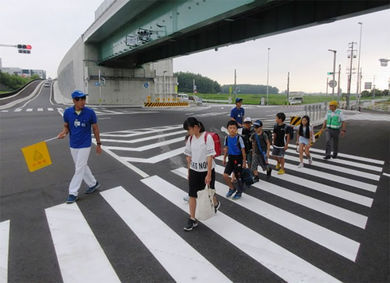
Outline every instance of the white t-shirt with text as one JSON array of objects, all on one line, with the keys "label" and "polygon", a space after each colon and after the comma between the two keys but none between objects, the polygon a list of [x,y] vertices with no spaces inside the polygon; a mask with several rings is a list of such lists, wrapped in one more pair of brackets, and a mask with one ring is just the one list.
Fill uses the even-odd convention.
[{"label": "white t-shirt with text", "polygon": [[[216,154],[214,146],[214,141],[211,135],[207,135],[206,143],[204,135],[207,133],[203,132],[198,139],[195,135],[188,138],[184,152],[185,155],[191,156],[191,160],[190,169],[199,172],[208,172],[207,156],[213,156]],[[215,168],[215,162],[213,158],[212,163],[212,168]]]}]

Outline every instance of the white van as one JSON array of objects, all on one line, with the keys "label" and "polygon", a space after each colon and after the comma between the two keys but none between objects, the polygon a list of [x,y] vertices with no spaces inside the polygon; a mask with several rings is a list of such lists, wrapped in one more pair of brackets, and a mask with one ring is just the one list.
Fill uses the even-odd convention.
[{"label": "white van", "polygon": [[303,96],[292,96],[290,97],[289,98],[289,105],[291,105],[302,104],[303,102]]},{"label": "white van", "polygon": [[177,98],[178,98],[183,102],[187,101],[187,102],[189,101],[189,97],[188,95],[183,93],[179,93],[178,95],[177,93]]}]

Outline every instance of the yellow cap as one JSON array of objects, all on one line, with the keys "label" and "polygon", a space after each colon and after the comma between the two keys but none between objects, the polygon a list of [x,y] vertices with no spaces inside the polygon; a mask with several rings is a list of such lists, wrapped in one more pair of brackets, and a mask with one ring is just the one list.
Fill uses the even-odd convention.
[{"label": "yellow cap", "polygon": [[338,105],[337,101],[333,100],[334,101],[330,101],[329,105],[332,106],[337,106]]}]

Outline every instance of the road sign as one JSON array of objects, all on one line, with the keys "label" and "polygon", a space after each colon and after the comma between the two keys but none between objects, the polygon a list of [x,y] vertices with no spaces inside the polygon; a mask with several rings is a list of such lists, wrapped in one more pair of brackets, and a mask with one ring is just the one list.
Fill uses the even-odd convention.
[{"label": "road sign", "polygon": [[364,87],[364,89],[371,89],[372,87],[372,82],[365,82]]},{"label": "road sign", "polygon": [[144,83],[144,88],[148,88],[149,87],[149,83],[147,82]]},{"label": "road sign", "polygon": [[45,141],[44,141],[25,147],[21,149],[25,158],[26,163],[30,172],[33,172],[42,168],[48,166],[52,164],[49,152]]},{"label": "road sign", "polygon": [[330,80],[328,84],[331,88],[335,88],[337,85],[337,81],[333,80]]}]

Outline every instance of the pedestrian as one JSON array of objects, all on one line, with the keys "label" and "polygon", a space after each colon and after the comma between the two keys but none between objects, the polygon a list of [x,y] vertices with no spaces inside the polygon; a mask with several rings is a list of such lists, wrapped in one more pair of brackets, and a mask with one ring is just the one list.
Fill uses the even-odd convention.
[{"label": "pedestrian", "polygon": [[93,193],[100,185],[93,175],[87,164],[91,148],[92,139],[91,136],[91,127],[97,143],[96,152],[98,154],[102,153],[100,138],[100,134],[96,114],[92,109],[85,106],[86,102],[86,94],[76,89],[71,95],[73,100],[73,106],[66,109],[63,115],[64,125],[63,130],[58,134],[57,139],[63,139],[69,132],[70,150],[75,166],[75,171],[73,176],[69,185],[69,194],[66,203],[74,203],[78,198],[78,194],[82,181],[84,180],[88,187],[85,193],[88,194]]},{"label": "pedestrian", "polygon": [[289,128],[284,122],[286,117],[284,113],[281,112],[276,114],[276,118],[275,119],[276,123],[273,130],[273,147],[272,154],[271,158],[275,159],[277,161],[276,170],[278,170],[278,175],[281,175],[285,173],[284,167],[285,163],[284,155],[286,150],[288,149],[288,145],[290,140],[290,133]]},{"label": "pedestrian", "polygon": [[268,179],[271,175],[272,169],[268,162],[270,155],[271,138],[262,128],[263,124],[261,120],[256,120],[253,124],[255,130],[253,134],[251,135],[250,139],[252,146],[252,156],[253,154],[251,167],[254,177],[254,182],[259,182],[259,177],[258,166],[261,166],[262,170],[266,172]]},{"label": "pedestrian", "polygon": [[241,134],[244,141],[246,157],[247,157],[248,168],[251,168],[252,156],[252,144],[250,140],[250,138],[254,132],[254,130],[252,126],[252,121],[250,117],[245,117],[243,125],[242,134]]},{"label": "pedestrian", "polygon": [[338,150],[339,134],[342,137],[344,137],[346,130],[346,125],[343,113],[340,109],[337,108],[338,104],[337,101],[331,101],[329,104],[329,109],[326,114],[321,130],[322,132],[326,128],[325,134],[326,140],[325,156],[324,159],[326,160],[331,158],[331,152],[333,152],[332,158],[337,158]]},{"label": "pedestrian", "polygon": [[[183,127],[188,133],[189,138],[187,140],[184,152],[187,162],[188,170],[189,192],[189,209],[190,217],[188,220],[187,224],[184,228],[185,231],[190,231],[199,225],[195,216],[197,193],[199,191],[205,189],[206,185],[215,190],[215,162],[213,158],[216,154],[213,138],[208,134],[205,138],[206,133],[203,124],[194,117],[189,117],[183,122]],[[213,201],[214,203],[215,211],[219,210],[220,204],[215,195]]]},{"label": "pedestrian", "polygon": [[243,121],[245,113],[245,111],[243,107],[242,106],[243,99],[241,98],[236,98],[235,102],[236,106],[231,111],[231,115],[230,113],[231,120],[237,122],[239,128],[242,128],[243,126]]},{"label": "pedestrian", "polygon": [[312,159],[310,155],[310,152],[311,142],[313,139],[314,135],[313,128],[310,124],[310,118],[306,115],[304,116],[303,116],[301,120],[301,124],[297,127],[297,134],[296,143],[298,147],[299,156],[300,162],[298,166],[298,168],[300,168],[304,167],[303,156],[304,151],[308,159],[308,162],[311,166],[312,162]]},{"label": "pedestrian", "polygon": [[[240,199],[242,192],[236,190],[232,182],[232,178],[230,176],[233,172],[233,179],[241,174],[240,170],[246,167],[246,160],[245,145],[242,137],[237,133],[238,129],[238,125],[236,121],[230,120],[227,125],[227,128],[229,135],[225,137],[224,146],[224,151],[223,164],[225,167],[224,173],[224,177],[225,181],[229,188],[226,197],[230,197],[236,192],[232,199]],[[226,157],[228,157],[228,162],[226,162]]]}]

